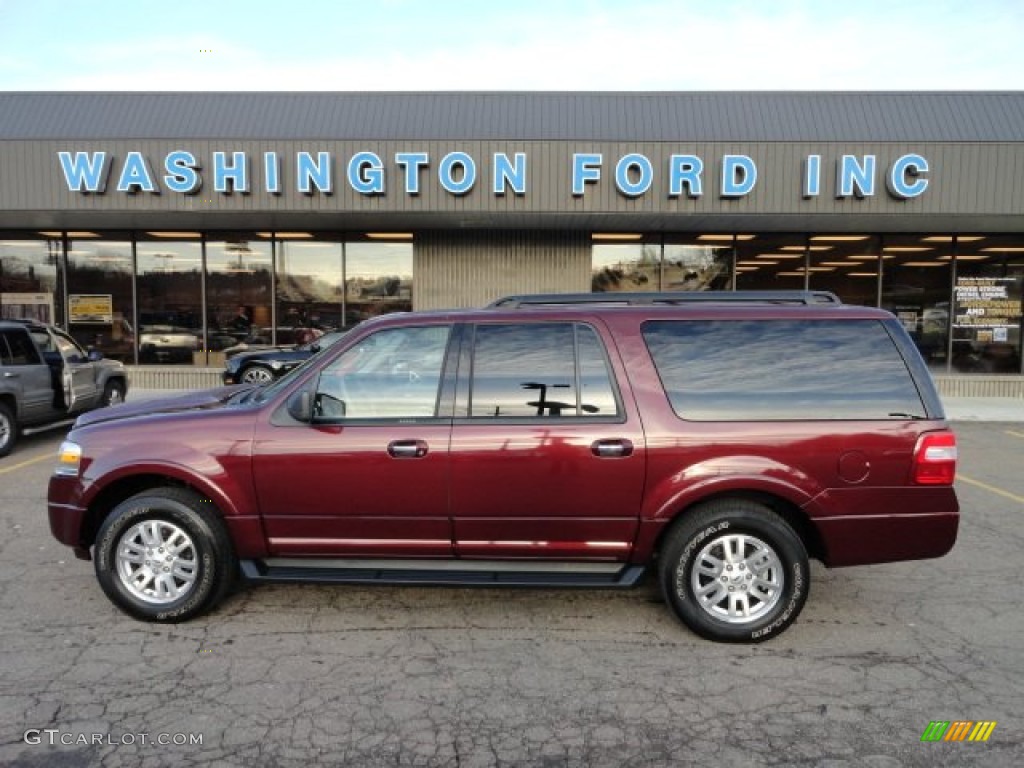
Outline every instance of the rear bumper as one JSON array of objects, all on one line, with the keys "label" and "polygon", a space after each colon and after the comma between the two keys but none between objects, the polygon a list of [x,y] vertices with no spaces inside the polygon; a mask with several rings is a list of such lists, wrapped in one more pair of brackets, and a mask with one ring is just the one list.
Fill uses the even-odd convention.
[{"label": "rear bumper", "polygon": [[942,557],[951,550],[956,540],[960,514],[954,511],[941,513],[869,516],[846,516],[814,519],[825,549],[825,564],[830,567],[849,566]]}]

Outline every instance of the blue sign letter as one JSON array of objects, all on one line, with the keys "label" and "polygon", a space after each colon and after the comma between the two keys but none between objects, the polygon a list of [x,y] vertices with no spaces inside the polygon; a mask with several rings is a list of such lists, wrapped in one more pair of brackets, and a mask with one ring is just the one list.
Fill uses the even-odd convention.
[{"label": "blue sign letter", "polygon": [[429,164],[429,157],[428,153],[416,152],[414,153],[406,152],[404,153],[396,153],[395,158],[396,164],[405,168],[405,193],[412,195],[419,195],[419,167]]},{"label": "blue sign letter", "polygon": [[[446,155],[442,160],[439,167],[440,181],[443,188],[452,194],[461,195],[467,193],[475,183],[476,170],[475,163],[468,154],[461,152],[453,152]],[[462,180],[457,182],[454,176],[454,170],[457,165],[462,169]]]},{"label": "blue sign letter", "polygon": [[804,179],[803,198],[809,198],[818,196],[820,192],[820,167],[821,155],[808,155],[804,163]]},{"label": "blue sign letter", "polygon": [[[645,193],[650,187],[653,180],[653,169],[648,158],[641,154],[633,153],[622,156],[616,165],[615,176],[615,182],[618,189],[621,193],[629,197],[637,197]],[[630,169],[637,169],[639,176],[636,182],[631,181],[630,174]]]},{"label": "blue sign letter", "polygon": [[363,151],[353,155],[348,164],[347,173],[348,182],[355,191],[365,195],[383,194],[385,190],[384,185],[384,175],[382,161],[378,155],[369,151]]},{"label": "blue sign letter", "polygon": [[332,193],[331,168],[330,154],[326,152],[318,152],[316,163],[309,152],[297,152],[297,178],[298,190],[303,194],[312,195],[312,185],[315,185],[320,192],[328,195]]},{"label": "blue sign letter", "polygon": [[197,171],[198,166],[195,158],[190,152],[182,150],[176,150],[169,153],[165,158],[164,166],[167,173],[164,177],[165,184],[171,191],[186,194],[192,194],[198,191],[201,186],[201,179]]},{"label": "blue sign letter", "polygon": [[701,176],[703,169],[703,163],[699,157],[691,155],[671,155],[669,161],[669,197],[679,197],[682,193],[685,184],[690,198],[699,198],[702,194],[702,185]]},{"label": "blue sign letter", "polygon": [[572,193],[575,197],[584,195],[586,182],[597,182],[600,178],[603,159],[602,153],[586,154],[574,153],[573,160]]},{"label": "blue sign letter", "polygon": [[280,182],[280,164],[276,152],[264,152],[264,186],[266,191],[271,194],[278,195],[282,193]]},{"label": "blue sign letter", "polygon": [[157,192],[147,162],[140,152],[133,151],[127,154],[117,187],[117,191],[133,193],[137,191]]},{"label": "blue sign letter", "polygon": [[493,157],[494,161],[493,170],[494,175],[493,182],[493,194],[498,195],[504,195],[509,186],[516,195],[524,195],[526,191],[526,175],[527,163],[526,154],[521,152],[514,155],[514,163],[509,160],[507,154],[501,153],[495,153]]},{"label": "blue sign letter", "polygon": [[843,155],[840,161],[838,161],[836,198],[842,198],[854,195],[859,198],[874,196],[875,172],[875,155],[867,155],[863,156],[863,164],[857,163],[857,156]]},{"label": "blue sign letter", "polygon": [[[892,196],[902,199],[906,199],[919,196],[924,193],[928,185],[928,179],[919,178],[923,173],[927,173],[929,169],[927,161],[923,156],[915,154],[906,154],[897,159],[891,168],[887,182],[887,188]],[[908,184],[907,177],[916,179]]]},{"label": "blue sign letter", "polygon": [[92,154],[84,152],[75,152],[73,160],[70,152],[62,151],[58,155],[69,191],[103,193],[106,187],[110,166],[110,160],[106,152],[97,152]]},{"label": "blue sign letter", "polygon": [[234,191],[245,194],[249,193],[247,168],[248,164],[246,153],[242,152],[232,152],[232,164],[226,164],[226,152],[215,151],[213,155],[214,177],[214,188],[216,192],[231,194],[228,184],[229,179]]},{"label": "blue sign letter", "polygon": [[757,177],[757,171],[756,166],[750,157],[743,155],[724,155],[722,162],[722,188],[721,197],[730,198],[745,196],[754,188]]}]

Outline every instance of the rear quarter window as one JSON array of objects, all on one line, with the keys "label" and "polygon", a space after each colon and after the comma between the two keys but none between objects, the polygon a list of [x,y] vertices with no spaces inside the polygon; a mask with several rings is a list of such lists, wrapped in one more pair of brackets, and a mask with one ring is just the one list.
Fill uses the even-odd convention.
[{"label": "rear quarter window", "polygon": [[883,323],[876,320],[728,320],[724,321],[650,321],[643,325],[643,334],[671,406],[680,418],[699,421],[888,419],[926,416],[921,398],[904,361]]}]

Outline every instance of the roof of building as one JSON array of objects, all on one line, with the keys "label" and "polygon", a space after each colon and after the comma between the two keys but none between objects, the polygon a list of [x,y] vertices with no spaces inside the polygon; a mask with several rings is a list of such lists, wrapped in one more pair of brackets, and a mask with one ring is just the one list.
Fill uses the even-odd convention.
[{"label": "roof of building", "polygon": [[725,141],[835,141],[1024,142],[1024,91],[1016,92],[332,92],[0,92],[0,140],[177,139],[363,140],[507,140],[671,142]]}]

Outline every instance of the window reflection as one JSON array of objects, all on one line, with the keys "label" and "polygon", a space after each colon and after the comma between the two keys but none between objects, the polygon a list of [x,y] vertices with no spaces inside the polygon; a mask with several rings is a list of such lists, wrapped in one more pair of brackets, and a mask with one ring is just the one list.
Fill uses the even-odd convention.
[{"label": "window reflection", "polygon": [[680,418],[696,420],[726,420],[886,419],[898,414],[923,415],[923,406],[907,367],[883,325],[873,320],[799,322],[787,320],[655,321],[644,323],[643,334],[674,410]]},{"label": "window reflection", "polygon": [[9,318],[19,317],[33,319],[48,323],[63,323],[62,283],[58,267],[61,262],[63,246],[61,236],[42,238],[38,235],[25,235],[24,239],[16,233],[3,233],[0,242],[0,317]]},{"label": "window reflection", "polygon": [[369,318],[396,311],[411,311],[413,299],[413,245],[407,242],[384,243],[378,242],[347,242],[344,249],[345,288],[345,325],[350,326]]},{"label": "window reflection", "polygon": [[236,235],[206,242],[207,284],[206,288],[208,348],[211,354],[209,362],[222,363],[219,353],[239,343],[274,344],[276,336],[271,314],[272,258],[271,244],[264,240],[252,239],[246,235]]},{"label": "window reflection", "polygon": [[135,349],[132,245],[127,234],[121,239],[97,239],[69,240],[67,254],[68,326],[70,334],[82,346],[99,350],[106,357],[128,362],[135,362]]},{"label": "window reflection", "polygon": [[140,240],[137,245],[137,267],[139,362],[143,364],[193,363],[196,354],[203,350],[202,277],[202,245],[195,240],[177,241],[170,239]]},{"label": "window reflection", "polygon": [[304,327],[317,326],[327,330],[341,329],[344,325],[342,318],[342,243],[336,240],[280,240],[276,242],[277,274],[277,323],[285,327]]},{"label": "window reflection", "polygon": [[678,236],[666,236],[664,249],[663,284],[662,291],[688,291],[727,290],[731,287],[732,253],[732,245],[710,245],[699,241],[696,235],[689,238]]},{"label": "window reflection", "polygon": [[659,243],[596,244],[592,245],[592,292],[644,292],[661,290],[661,258]]},{"label": "window reflection", "polygon": [[951,238],[937,235],[885,236],[883,240],[882,261],[882,307],[895,314],[911,336],[925,360],[932,368],[942,369],[946,368],[950,320]]}]

